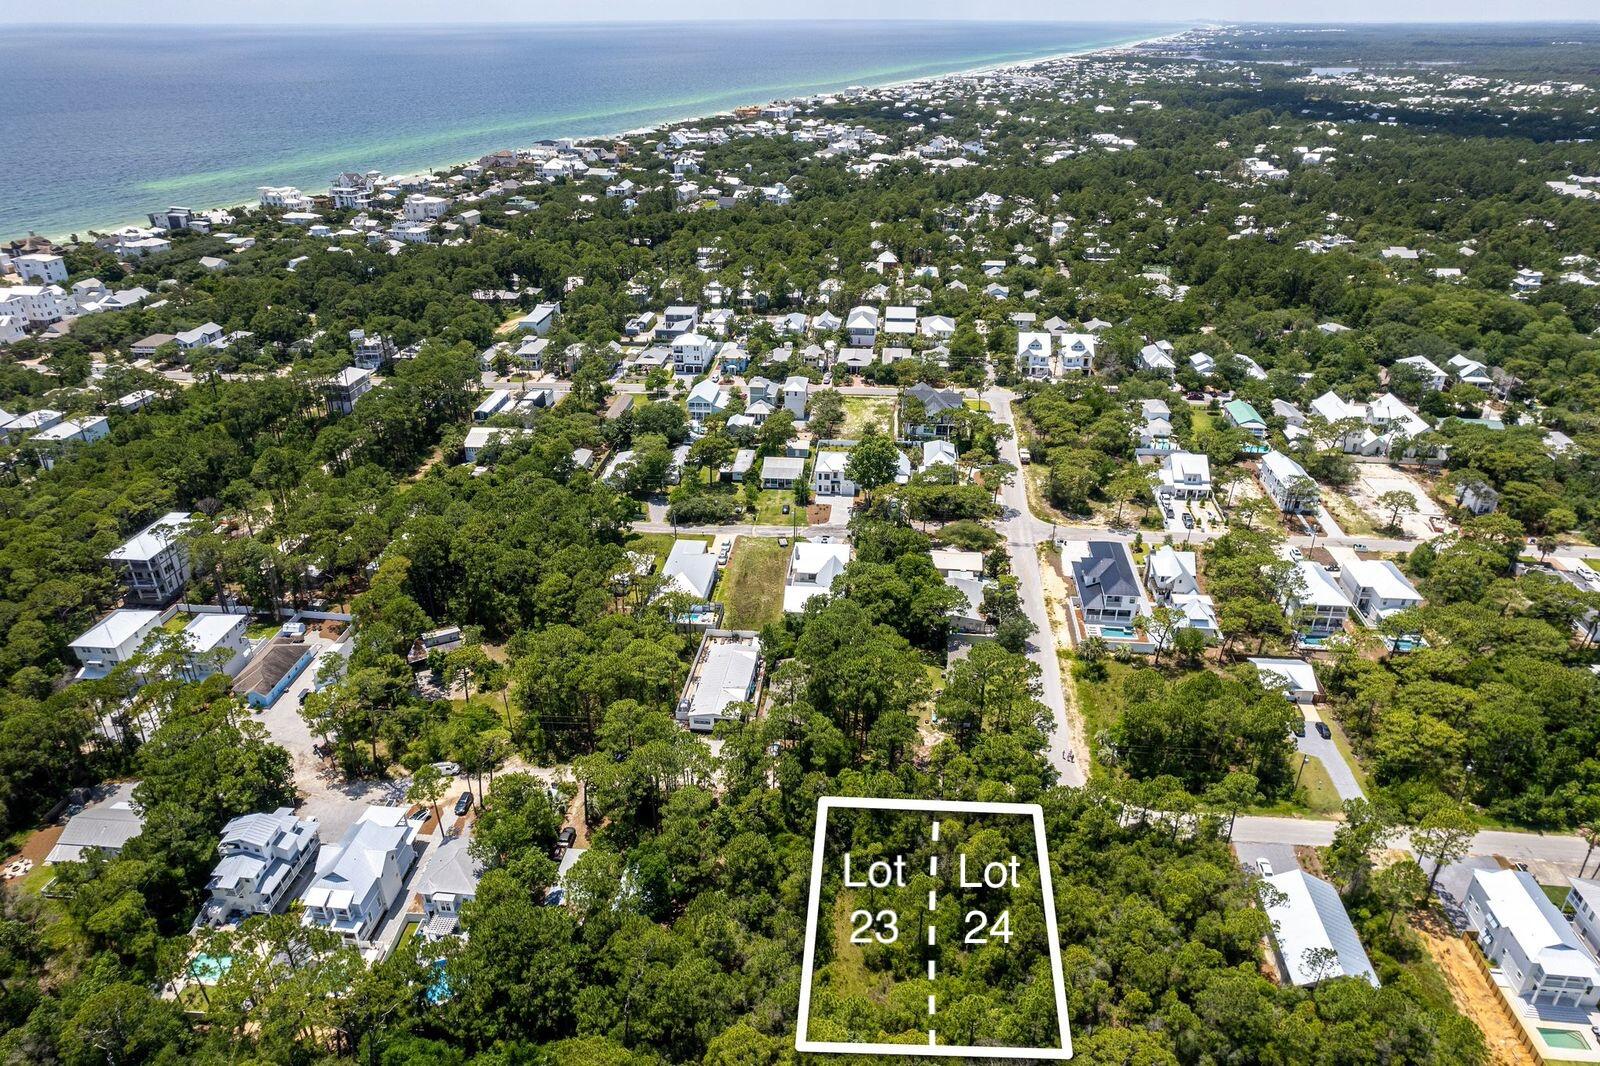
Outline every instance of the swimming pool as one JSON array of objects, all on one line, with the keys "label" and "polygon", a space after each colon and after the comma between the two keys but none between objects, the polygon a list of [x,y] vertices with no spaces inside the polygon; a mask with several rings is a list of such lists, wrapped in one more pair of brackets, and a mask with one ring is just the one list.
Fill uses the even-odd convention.
[{"label": "swimming pool", "polygon": [[1136,639],[1137,631],[1131,627],[1123,626],[1110,626],[1100,625],[1097,630],[1102,637],[1109,639],[1128,640]]},{"label": "swimming pool", "polygon": [[1590,1050],[1590,1044],[1582,1032],[1578,1030],[1539,1027],[1537,1031],[1545,1044],[1552,1048],[1574,1050]]},{"label": "swimming pool", "polygon": [[436,976],[428,987],[425,994],[430,1004],[437,1005],[448,999],[451,994],[451,989],[446,972],[446,960],[441,958],[433,961],[431,966],[436,972]]},{"label": "swimming pool", "polygon": [[202,984],[213,985],[230,969],[233,961],[231,955],[213,956],[201,953],[193,959],[189,968],[190,975]]}]

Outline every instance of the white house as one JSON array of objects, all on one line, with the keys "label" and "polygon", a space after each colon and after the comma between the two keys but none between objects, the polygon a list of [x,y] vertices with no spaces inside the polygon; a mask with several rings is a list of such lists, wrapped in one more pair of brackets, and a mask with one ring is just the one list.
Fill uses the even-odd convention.
[{"label": "white house", "polygon": [[1584,878],[1572,878],[1565,904],[1572,912],[1572,919],[1589,948],[1594,951],[1600,944],[1600,881]]},{"label": "white house", "polygon": [[757,637],[707,637],[701,650],[677,707],[676,718],[695,732],[711,732],[718,721],[738,719],[738,714],[728,709],[734,705],[750,701],[754,695],[760,666],[761,646]]},{"label": "white house", "polygon": [[883,332],[892,335],[912,335],[916,334],[918,317],[915,306],[892,305],[886,308],[883,324]]},{"label": "white house", "polygon": [[1176,365],[1170,353],[1170,345],[1163,347],[1161,343],[1145,345],[1138,354],[1136,361],[1139,369],[1170,376],[1176,370]]},{"label": "white house", "polygon": [[1488,870],[1474,870],[1466,893],[1465,910],[1469,925],[1478,933],[1478,943],[1487,959],[1498,967],[1513,994],[1535,1005],[1593,1007],[1600,998],[1600,966],[1573,929],[1529,872],[1514,869]]},{"label": "white house", "polygon": [[690,420],[697,426],[701,424],[708,418],[726,408],[731,396],[714,378],[705,378],[696,383],[690,391],[687,401],[687,409]]},{"label": "white house", "polygon": [[175,511],[163,515],[108,554],[106,558],[119,573],[124,585],[127,601],[148,604],[165,604],[181,591],[190,578],[188,551],[181,538],[189,528],[190,516],[187,512]]},{"label": "white house", "polygon": [[1348,618],[1352,605],[1339,584],[1326,569],[1312,560],[1302,560],[1294,565],[1298,576],[1296,588],[1286,596],[1285,613],[1300,626],[1304,635],[1323,636],[1341,629]]},{"label": "white house", "polygon": [[67,280],[68,272],[63,255],[55,254],[36,253],[19,256],[12,260],[18,274],[26,281],[37,281],[43,284],[63,283]]},{"label": "white house", "polygon": [[848,544],[803,541],[796,543],[792,554],[789,573],[784,592],[784,611],[790,613],[800,612],[811,598],[829,593],[836,579],[850,562],[851,550]]},{"label": "white house", "polygon": [[1221,639],[1221,631],[1214,598],[1199,591],[1196,553],[1188,551],[1178,551],[1165,544],[1147,554],[1144,575],[1145,584],[1156,604],[1174,609],[1180,613],[1179,626],[1196,630],[1209,640]]},{"label": "white house", "polygon": [[694,540],[674,540],[663,566],[662,575],[665,582],[663,592],[683,593],[702,603],[709,601],[717,576],[716,557],[710,554],[704,541]]},{"label": "white house", "polygon": [[806,419],[807,414],[810,390],[810,380],[802,375],[790,375],[784,382],[782,389],[782,407],[791,413],[797,421]]},{"label": "white house", "polygon": [[292,808],[282,806],[273,812],[242,815],[227,822],[218,845],[221,857],[207,884],[209,895],[197,923],[216,926],[259,914],[276,914],[285,907],[289,893],[304,870],[314,861],[319,849],[317,818],[298,819]]},{"label": "white house", "polygon": [[247,635],[248,615],[217,612],[202,612],[192,616],[182,631],[187,650],[188,665],[184,669],[185,676],[194,681],[203,680],[219,670],[231,677],[235,676],[248,660],[251,644]]},{"label": "white house", "polygon": [[442,218],[448,210],[450,201],[446,198],[418,193],[408,195],[403,204],[403,215],[406,220],[414,223],[435,221]]},{"label": "white house", "polygon": [[1375,624],[1392,614],[1422,605],[1422,596],[1392,561],[1361,559],[1351,548],[1333,545],[1329,550],[1331,556],[1339,565],[1339,583],[1359,614],[1370,623]]},{"label": "white house", "polygon": [[709,365],[717,349],[716,342],[697,332],[687,332],[675,337],[670,346],[675,372],[682,374],[700,374]]},{"label": "white house", "polygon": [[1298,704],[1313,704],[1321,690],[1312,664],[1301,659],[1257,657],[1248,659],[1249,663],[1256,667],[1263,687],[1283,693],[1287,699]]},{"label": "white house", "polygon": [[926,471],[937,465],[944,465],[955,469],[958,465],[958,455],[954,445],[948,439],[932,439],[924,442],[922,446],[922,457],[919,470]]},{"label": "white house", "polygon": [[402,891],[405,878],[415,861],[416,825],[409,820],[405,806],[369,805],[336,845],[322,849],[317,861],[315,877],[300,899],[304,906],[303,924],[327,929],[358,945],[372,941],[386,913]]},{"label": "white house", "polygon": [[1049,379],[1055,375],[1055,361],[1053,357],[1054,338],[1048,332],[1022,332],[1017,335],[1017,358],[1018,372],[1028,379]]},{"label": "white house", "polygon": [[373,387],[373,370],[354,367],[346,367],[330,379],[324,390],[326,396],[329,413],[350,414],[357,401]]},{"label": "white house", "polygon": [[1295,986],[1310,986],[1331,978],[1354,977],[1379,987],[1379,979],[1334,886],[1297,868],[1263,878],[1263,909],[1272,922],[1274,947],[1281,978]]},{"label": "white house", "polygon": [[1457,354],[1447,361],[1447,367],[1459,382],[1477,387],[1487,391],[1496,388],[1488,366],[1463,354]]},{"label": "white house", "polygon": [[74,298],[57,284],[0,287],[0,314],[22,319],[34,326],[48,325],[77,313],[77,306]]},{"label": "white house", "polygon": [[1087,375],[1093,371],[1099,338],[1090,333],[1064,333],[1058,337],[1057,376]]},{"label": "white house", "polygon": [[1395,365],[1407,367],[1416,374],[1426,388],[1433,391],[1439,391],[1445,388],[1447,377],[1445,372],[1425,356],[1417,355],[1396,360]]},{"label": "white house", "polygon": [[857,485],[846,476],[845,469],[849,456],[849,452],[833,450],[826,450],[818,452],[813,470],[812,489],[816,496],[839,496],[854,497],[857,493]]},{"label": "white house", "polygon": [[760,474],[762,488],[770,489],[791,490],[804,476],[805,459],[798,457],[768,456],[763,459]]},{"label": "white house", "polygon": [[1259,468],[1260,481],[1268,496],[1280,510],[1286,513],[1308,513],[1317,510],[1320,489],[1299,463],[1274,449],[1267,452],[1262,456]]},{"label": "white house", "polygon": [[546,336],[553,326],[556,316],[561,312],[560,303],[539,303],[533,310],[517,321],[517,329],[526,332],[532,332],[539,336]]},{"label": "white house", "polygon": [[190,350],[202,347],[215,345],[224,335],[223,327],[213,322],[208,322],[192,329],[181,331],[175,335],[175,342],[180,350]]},{"label": "white house", "polygon": [[97,679],[105,676],[120,663],[128,661],[136,655],[151,632],[160,624],[161,612],[155,610],[122,608],[112,611],[71,642],[69,646],[81,665],[76,677],[80,680]]},{"label": "white house", "polygon": [[1160,465],[1159,481],[1155,489],[1157,496],[1188,500],[1208,498],[1212,492],[1208,455],[1193,452],[1173,451],[1165,454]]}]

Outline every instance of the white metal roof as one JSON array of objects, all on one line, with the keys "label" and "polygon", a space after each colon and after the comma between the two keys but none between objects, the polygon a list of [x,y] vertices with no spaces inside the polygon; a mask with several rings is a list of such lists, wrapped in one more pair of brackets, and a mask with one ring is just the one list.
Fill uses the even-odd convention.
[{"label": "white metal roof", "polygon": [[107,558],[111,560],[134,561],[147,561],[156,557],[174,539],[186,531],[191,516],[187,512],[173,511],[165,514],[108,554]]},{"label": "white metal roof", "polygon": [[1322,976],[1309,966],[1309,954],[1319,949],[1334,951],[1337,961],[1333,976],[1360,977],[1377,988],[1379,980],[1335,889],[1328,883],[1296,869],[1263,879],[1276,891],[1276,896],[1263,907],[1273,922],[1275,938],[1292,984],[1301,986],[1313,984]]}]

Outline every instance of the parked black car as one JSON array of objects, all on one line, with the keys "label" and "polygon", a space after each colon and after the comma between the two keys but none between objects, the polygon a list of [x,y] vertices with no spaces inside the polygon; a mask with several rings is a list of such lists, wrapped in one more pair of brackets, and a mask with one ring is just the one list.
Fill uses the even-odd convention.
[{"label": "parked black car", "polygon": [[463,792],[456,803],[454,809],[455,816],[460,816],[464,815],[471,809],[473,802],[473,796],[470,790]]},{"label": "parked black car", "polygon": [[1324,739],[1331,739],[1331,730],[1327,724],[1322,721],[1317,721],[1315,727],[1318,735]]}]

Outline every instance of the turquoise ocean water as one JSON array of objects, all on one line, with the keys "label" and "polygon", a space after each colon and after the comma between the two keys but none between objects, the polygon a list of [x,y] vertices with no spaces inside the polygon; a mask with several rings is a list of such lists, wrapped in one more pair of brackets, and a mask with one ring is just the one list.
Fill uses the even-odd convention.
[{"label": "turquoise ocean water", "polygon": [[258,185],[291,185],[321,193],[340,170],[414,172],[549,137],[599,135],[852,84],[881,84],[1117,44],[1159,34],[1164,28],[1139,24],[843,22],[653,23],[463,28],[8,28],[0,37],[7,103],[0,111],[0,239],[33,231],[54,236],[131,221],[172,204],[197,208],[253,202]]}]

